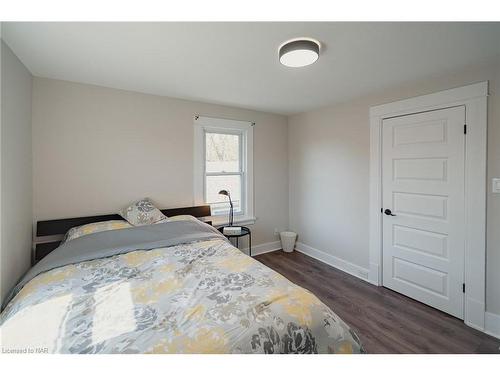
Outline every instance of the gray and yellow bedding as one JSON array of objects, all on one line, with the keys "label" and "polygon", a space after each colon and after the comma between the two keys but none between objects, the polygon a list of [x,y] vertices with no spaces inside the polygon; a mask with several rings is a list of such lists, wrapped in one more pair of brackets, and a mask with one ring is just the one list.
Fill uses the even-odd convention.
[{"label": "gray and yellow bedding", "polygon": [[282,276],[234,248],[217,231],[205,224],[190,220],[170,222],[135,228],[128,227],[88,234],[67,242],[35,266],[14,291],[13,297],[1,314],[1,347],[10,350],[21,348],[45,348],[52,353],[362,353],[363,349],[355,333],[330,309],[308,291],[295,285]]}]

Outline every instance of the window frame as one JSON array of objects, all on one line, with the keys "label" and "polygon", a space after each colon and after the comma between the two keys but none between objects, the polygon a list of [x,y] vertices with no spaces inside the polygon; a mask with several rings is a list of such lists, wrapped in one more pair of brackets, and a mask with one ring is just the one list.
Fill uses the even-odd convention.
[{"label": "window frame", "polygon": [[[251,224],[255,222],[254,212],[253,169],[253,127],[255,123],[247,121],[235,120],[195,115],[194,120],[194,205],[200,205],[209,204],[205,202],[206,190],[206,176],[213,175],[236,175],[241,176],[242,181],[241,186],[241,211],[234,214],[234,223],[243,224]],[[206,173],[206,133],[237,134],[240,138],[240,172],[222,172]],[[217,215],[212,215],[210,219],[214,225],[224,225],[228,224],[228,214],[224,213]]]}]

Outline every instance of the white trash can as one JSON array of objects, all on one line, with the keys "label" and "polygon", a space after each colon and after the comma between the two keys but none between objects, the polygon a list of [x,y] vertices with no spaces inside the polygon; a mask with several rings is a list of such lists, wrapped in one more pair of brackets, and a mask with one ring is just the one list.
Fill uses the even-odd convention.
[{"label": "white trash can", "polygon": [[280,237],[283,251],[286,252],[293,252],[295,246],[295,242],[297,237],[297,234],[293,232],[285,231],[280,233]]}]

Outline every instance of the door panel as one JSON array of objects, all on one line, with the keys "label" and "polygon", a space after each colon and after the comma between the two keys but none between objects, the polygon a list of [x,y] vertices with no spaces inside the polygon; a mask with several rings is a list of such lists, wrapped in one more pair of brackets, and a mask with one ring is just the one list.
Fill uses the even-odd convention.
[{"label": "door panel", "polygon": [[434,293],[440,296],[447,296],[448,277],[447,273],[438,271],[432,268],[421,265],[410,261],[395,257],[393,260],[393,274],[395,279],[400,280],[406,283],[410,286],[416,287],[428,292]]},{"label": "door panel", "polygon": [[401,249],[408,249],[417,252],[421,252],[446,259],[448,254],[447,235],[442,233],[437,233],[419,229],[404,227],[397,225],[393,225],[393,234],[394,236],[393,245]]},{"label": "door panel", "polygon": [[407,158],[403,159],[393,159],[394,181],[407,180],[430,180],[444,182],[447,178],[447,159],[429,158]]},{"label": "door panel", "polygon": [[383,285],[455,316],[463,319],[463,296],[462,287],[464,271],[464,172],[465,140],[463,130],[465,119],[465,107],[456,107],[384,120],[382,130],[383,209],[390,209],[395,216],[383,215]]},{"label": "door panel", "polygon": [[446,121],[440,120],[438,121],[417,122],[407,126],[402,126],[394,129],[393,145],[396,146],[424,143],[435,143],[433,142],[442,143],[446,141]]},{"label": "door panel", "polygon": [[436,218],[446,220],[447,214],[447,204],[448,200],[446,196],[413,193],[393,192],[392,206],[395,211],[409,215],[427,218]]}]

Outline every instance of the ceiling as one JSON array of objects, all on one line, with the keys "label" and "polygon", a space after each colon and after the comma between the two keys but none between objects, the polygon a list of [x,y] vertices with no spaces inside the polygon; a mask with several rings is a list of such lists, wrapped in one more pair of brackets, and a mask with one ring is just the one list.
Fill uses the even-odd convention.
[{"label": "ceiling", "polygon": [[[500,60],[500,23],[306,23],[283,22],[279,23],[3,23],[2,36],[14,52],[35,76],[87,83],[109,87],[285,114],[297,113],[346,100],[392,86],[398,85],[476,64]],[[315,38],[323,43],[320,59],[313,65],[303,68],[286,68],[278,62],[278,47],[283,41],[300,36]]]}]

